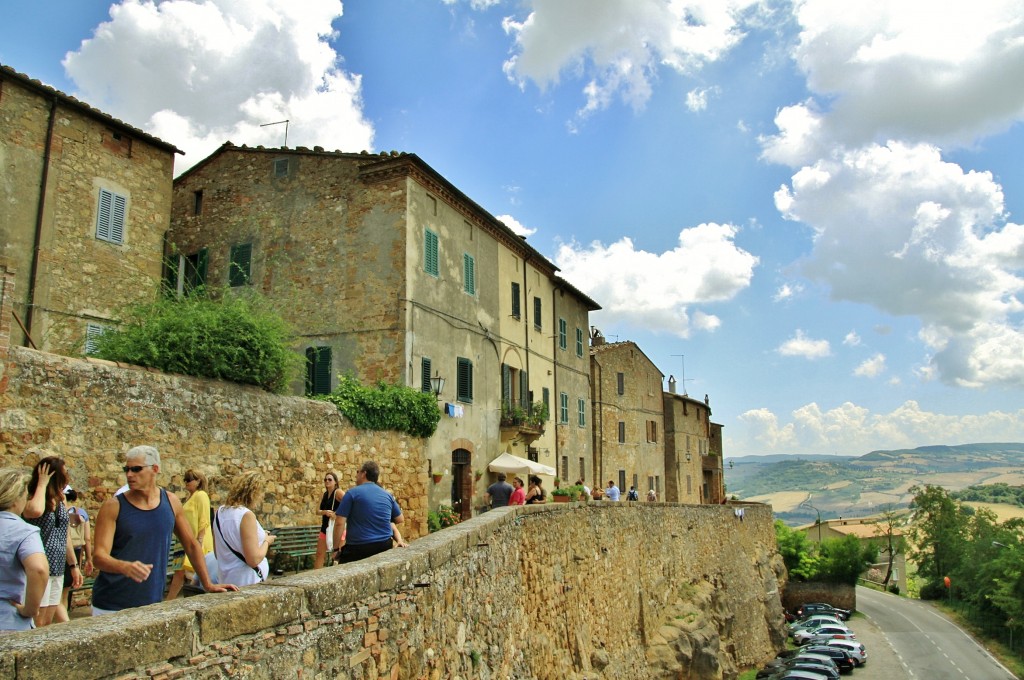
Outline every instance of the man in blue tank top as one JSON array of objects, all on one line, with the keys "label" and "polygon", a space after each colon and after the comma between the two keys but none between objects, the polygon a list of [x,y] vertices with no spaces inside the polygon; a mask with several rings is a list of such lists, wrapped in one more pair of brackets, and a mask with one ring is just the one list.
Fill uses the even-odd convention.
[{"label": "man in blue tank top", "polygon": [[207,593],[238,589],[232,585],[214,585],[209,578],[201,545],[194,538],[178,497],[158,486],[156,480],[160,467],[159,451],[153,446],[137,446],[127,451],[124,469],[129,487],[127,491],[103,502],[96,519],[93,556],[95,568],[99,571],[93,586],[93,615],[102,614],[129,608],[163,601],[172,531],[177,536]]},{"label": "man in blue tank top", "polygon": [[378,485],[380,470],[376,461],[366,461],[356,473],[357,486],[347,491],[336,510],[336,519],[333,538],[334,544],[338,549],[336,560],[340,563],[353,562],[391,549],[393,532],[391,523],[399,524],[403,522],[404,516],[394,497]]}]

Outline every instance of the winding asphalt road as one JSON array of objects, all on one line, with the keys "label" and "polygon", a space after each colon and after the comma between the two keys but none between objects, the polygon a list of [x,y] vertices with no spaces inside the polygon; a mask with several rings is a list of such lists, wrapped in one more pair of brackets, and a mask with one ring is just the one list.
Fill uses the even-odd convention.
[{"label": "winding asphalt road", "polygon": [[965,632],[927,602],[903,598],[869,589],[857,587],[857,608],[867,619],[855,618],[849,623],[867,649],[868,664],[854,673],[864,680],[869,677],[887,680],[1012,680],[1017,678]]}]

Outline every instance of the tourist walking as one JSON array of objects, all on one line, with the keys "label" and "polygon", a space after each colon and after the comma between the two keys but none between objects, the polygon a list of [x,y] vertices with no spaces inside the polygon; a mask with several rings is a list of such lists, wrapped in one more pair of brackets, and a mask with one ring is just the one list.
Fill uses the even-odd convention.
[{"label": "tourist walking", "polygon": [[241,586],[251,585],[265,581],[269,575],[269,564],[266,556],[270,547],[274,542],[275,536],[266,532],[250,508],[262,503],[264,495],[264,484],[262,476],[258,471],[247,471],[234,478],[224,505],[218,509],[214,524],[214,536],[220,583]]},{"label": "tourist walking", "polygon": [[[68,530],[76,561],[80,565],[82,576],[86,577],[91,575],[93,570],[92,555],[90,518],[86,510],[82,507],[77,507],[69,503],[77,503],[79,498],[76,490],[67,485],[64,490],[65,501],[69,504],[67,508],[69,523]],[[68,613],[71,604],[69,596],[73,586],[74,575],[72,567],[66,565],[65,568],[61,600],[54,618],[63,621],[70,619]]]},{"label": "tourist walking", "polygon": [[486,492],[486,499],[491,509],[508,506],[514,489],[506,480],[507,478],[505,472],[499,472],[497,476],[497,482],[489,486]]},{"label": "tourist walking", "polygon": [[336,559],[339,563],[353,562],[391,549],[393,535],[392,524],[401,524],[405,519],[395,498],[378,485],[380,474],[379,465],[374,461],[366,461],[356,472],[356,485],[345,493],[337,509],[333,538],[337,550]]},{"label": "tourist walking", "polygon": [[24,510],[28,500],[26,483],[28,477],[18,469],[0,469],[0,634],[12,631],[28,630],[34,627],[34,618],[39,612],[44,595],[49,587],[49,569],[39,528],[24,521],[20,515]]},{"label": "tourist walking", "polygon": [[329,470],[324,477],[324,485],[325,489],[319,502],[319,513],[321,517],[321,526],[317,541],[317,545],[314,562],[314,569],[322,568],[326,560],[327,553],[332,552],[333,542],[333,531],[335,520],[335,514],[337,507],[344,495],[344,491],[340,487],[337,473]]},{"label": "tourist walking", "polygon": [[634,485],[631,485],[627,494],[627,501],[639,501],[639,497]]},{"label": "tourist walking", "polygon": [[609,480],[605,493],[606,499],[610,501],[620,501],[620,491],[613,481]]},{"label": "tourist walking", "polygon": [[525,496],[524,483],[522,479],[517,476],[513,480],[512,484],[514,489],[509,501],[509,505],[525,505]]},{"label": "tourist walking", "polygon": [[[53,622],[60,606],[63,591],[65,565],[72,569],[72,587],[80,587],[83,581],[81,569],[77,562],[68,532],[69,521],[63,493],[68,481],[65,464],[62,458],[51,456],[42,459],[34,466],[29,486],[33,495],[28,499],[22,514],[25,521],[39,528],[49,566],[49,583],[39,611],[35,618],[36,627],[46,626]],[[66,614],[56,621],[66,620]]]},{"label": "tourist walking", "polygon": [[158,486],[157,479],[160,469],[160,454],[153,446],[137,446],[126,452],[124,469],[129,490],[108,500],[100,508],[95,525],[93,558],[98,574],[93,585],[93,614],[98,615],[159,602],[163,599],[172,532],[176,535],[207,593],[238,589],[234,585],[214,584],[210,581],[201,545],[194,537],[177,496]]},{"label": "tourist walking", "polygon": [[[202,473],[193,469],[188,469],[182,477],[189,496],[182,506],[184,515],[196,539],[202,546],[205,562],[205,555],[213,552],[214,546],[210,522],[210,500],[207,490],[207,479]],[[182,564],[174,573],[166,596],[166,600],[173,600],[177,597],[185,582],[186,572],[194,573],[194,569],[186,555]]]}]

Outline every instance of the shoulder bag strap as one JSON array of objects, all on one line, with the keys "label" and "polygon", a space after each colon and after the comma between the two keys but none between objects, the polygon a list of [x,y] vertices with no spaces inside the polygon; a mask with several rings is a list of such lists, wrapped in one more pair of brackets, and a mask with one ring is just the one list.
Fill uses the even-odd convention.
[{"label": "shoulder bag strap", "polygon": [[[233,555],[237,557],[242,563],[247,564],[245,557],[231,546],[224,535],[219,522],[219,509],[215,516],[215,523],[218,533],[220,533],[221,538],[225,545]],[[264,577],[258,566],[252,568],[262,582]]]}]

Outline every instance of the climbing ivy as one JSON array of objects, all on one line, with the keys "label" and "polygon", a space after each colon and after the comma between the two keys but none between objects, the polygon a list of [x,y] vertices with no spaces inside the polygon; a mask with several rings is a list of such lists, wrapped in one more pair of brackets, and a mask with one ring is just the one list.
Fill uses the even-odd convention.
[{"label": "climbing ivy", "polygon": [[419,437],[430,437],[435,431],[440,419],[440,413],[435,396],[412,388],[380,382],[374,387],[365,386],[350,375],[339,376],[338,387],[330,394],[313,397],[334,404],[356,428],[371,430],[393,430]]}]

